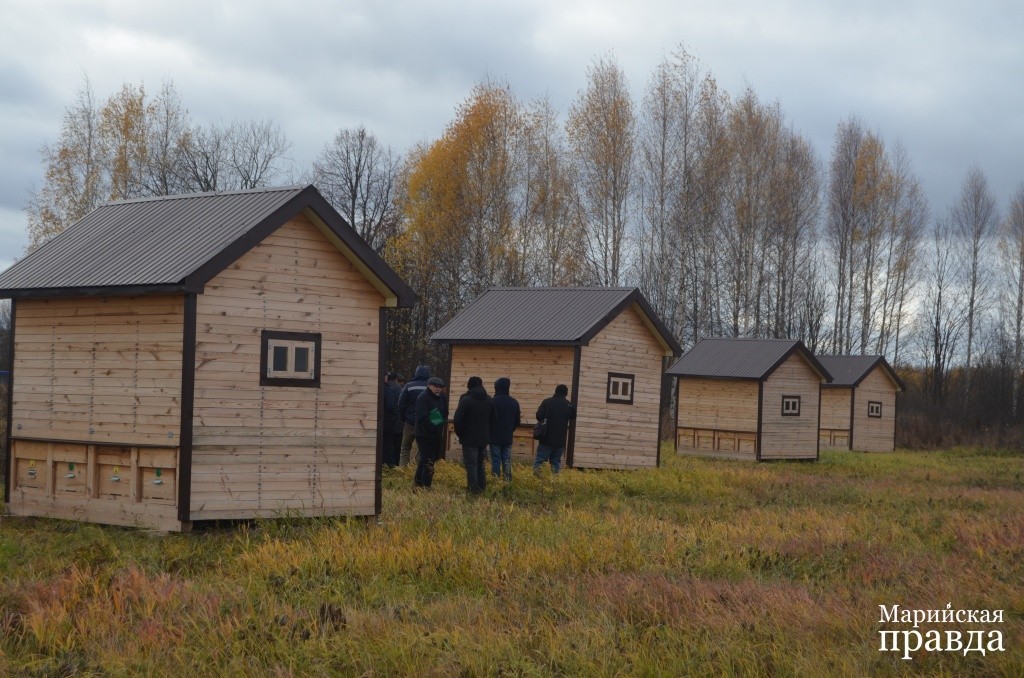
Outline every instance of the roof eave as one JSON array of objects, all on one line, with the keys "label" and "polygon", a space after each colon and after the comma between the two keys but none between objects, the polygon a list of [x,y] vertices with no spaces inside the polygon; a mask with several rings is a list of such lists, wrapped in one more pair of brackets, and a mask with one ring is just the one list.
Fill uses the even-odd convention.
[{"label": "roof eave", "polygon": [[13,299],[34,299],[80,297],[117,297],[183,293],[193,291],[186,283],[171,283],[169,284],[151,284],[112,286],[80,286],[37,288],[22,288],[0,289],[0,298]]}]

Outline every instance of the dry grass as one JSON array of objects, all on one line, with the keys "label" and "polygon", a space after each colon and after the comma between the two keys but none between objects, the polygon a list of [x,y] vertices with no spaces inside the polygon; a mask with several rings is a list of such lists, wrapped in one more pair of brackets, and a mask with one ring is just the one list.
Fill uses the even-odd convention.
[{"label": "dry grass", "polygon": [[[493,486],[479,500],[465,497],[462,468],[442,462],[432,491],[413,493],[410,471],[386,473],[384,512],[379,522],[356,520],[280,520],[206,529],[190,535],[153,536],[138,531],[44,520],[5,520],[0,527],[0,674],[29,675],[784,675],[1020,675],[1024,654],[1024,455],[961,449],[949,452],[876,454],[826,453],[820,463],[764,464],[671,458],[662,469],[637,472],[569,472],[537,479],[518,466],[512,486]],[[955,608],[1004,610],[1004,652],[985,655],[919,652],[911,662],[879,651],[879,604],[941,609],[951,602]]]}]

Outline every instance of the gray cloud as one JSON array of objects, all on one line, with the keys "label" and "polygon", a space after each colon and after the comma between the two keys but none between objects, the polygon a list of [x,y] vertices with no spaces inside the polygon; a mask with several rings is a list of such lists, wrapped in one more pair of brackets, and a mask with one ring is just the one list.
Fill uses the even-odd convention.
[{"label": "gray cloud", "polygon": [[945,208],[972,162],[985,170],[1001,205],[1024,176],[1016,151],[1024,145],[1024,89],[1018,87],[1024,56],[1018,28],[1024,24],[1024,7],[1015,2],[986,3],[984,7],[951,1],[832,3],[809,0],[767,3],[754,0],[725,0],[716,3],[644,1],[631,3],[596,1],[416,2],[412,1],[275,3],[263,1],[97,2],[10,0],[0,32],[0,154],[0,259],[24,246],[22,208],[30,191],[41,182],[38,148],[57,137],[62,115],[87,75],[99,97],[105,97],[126,82],[143,83],[152,91],[171,78],[194,119],[207,122],[240,118],[273,118],[294,142],[293,157],[297,175],[339,128],[362,124],[399,150],[438,137],[474,84],[486,78],[509,83],[523,100],[545,95],[564,113],[585,83],[587,64],[612,49],[626,72],[638,100],[656,62],[684,42],[730,93],[749,84],[763,99],[778,100],[796,130],[809,138],[826,163],[835,126],[853,114],[891,143],[904,143],[935,212]]}]

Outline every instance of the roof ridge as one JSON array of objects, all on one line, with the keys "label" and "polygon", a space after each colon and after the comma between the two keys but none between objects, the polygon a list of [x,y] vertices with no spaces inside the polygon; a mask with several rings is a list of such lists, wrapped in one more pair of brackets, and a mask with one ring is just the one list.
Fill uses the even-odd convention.
[{"label": "roof ridge", "polygon": [[285,192],[303,190],[310,185],[297,184],[287,186],[232,190],[224,191],[208,191],[144,197],[108,201],[101,206],[105,207],[115,205],[134,204],[148,202],[156,202],[216,196],[228,196],[252,194]]}]

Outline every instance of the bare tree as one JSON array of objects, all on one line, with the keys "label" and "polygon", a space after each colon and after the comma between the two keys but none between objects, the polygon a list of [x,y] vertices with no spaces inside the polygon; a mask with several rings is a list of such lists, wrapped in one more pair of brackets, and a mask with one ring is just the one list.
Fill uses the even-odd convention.
[{"label": "bare tree", "polygon": [[239,189],[250,189],[268,186],[283,173],[281,165],[286,159],[291,147],[291,143],[284,134],[277,123],[269,120],[244,120],[233,123],[230,128],[229,137],[230,141],[228,157]]},{"label": "bare tree", "polygon": [[1018,421],[1020,414],[1020,397],[1021,383],[1024,370],[1024,184],[1021,184],[1011,199],[1003,225],[999,246],[1002,257],[1006,284],[1004,290],[1006,313],[1005,323],[1011,351],[1012,386],[1011,403],[1011,421]]},{"label": "bare tree", "polygon": [[999,220],[995,199],[989,190],[986,176],[977,166],[967,170],[959,199],[950,212],[951,225],[959,241],[966,286],[967,319],[966,324],[966,355],[967,391],[969,397],[971,372],[977,330],[983,316],[988,310],[991,271],[987,265],[993,232]]},{"label": "bare tree", "polygon": [[587,226],[588,254],[595,282],[602,285],[620,285],[624,269],[623,255],[630,207],[633,173],[635,124],[633,106],[624,74],[614,57],[609,55],[596,60],[588,69],[588,85],[570,109],[567,125],[568,133],[578,164],[579,191]]},{"label": "bare tree", "polygon": [[357,128],[340,130],[331,142],[326,144],[313,165],[312,180],[324,195],[374,249],[381,252],[388,238],[397,234],[399,214],[395,200],[401,168],[399,156],[390,148],[379,143],[376,137],[361,125]]},{"label": "bare tree", "polygon": [[921,355],[925,368],[925,389],[932,403],[938,406],[944,405],[949,392],[949,373],[967,322],[967,313],[958,287],[956,253],[951,241],[954,236],[948,220],[943,218],[936,221],[929,243],[929,257],[924,298],[921,308],[921,324],[920,335]]}]

